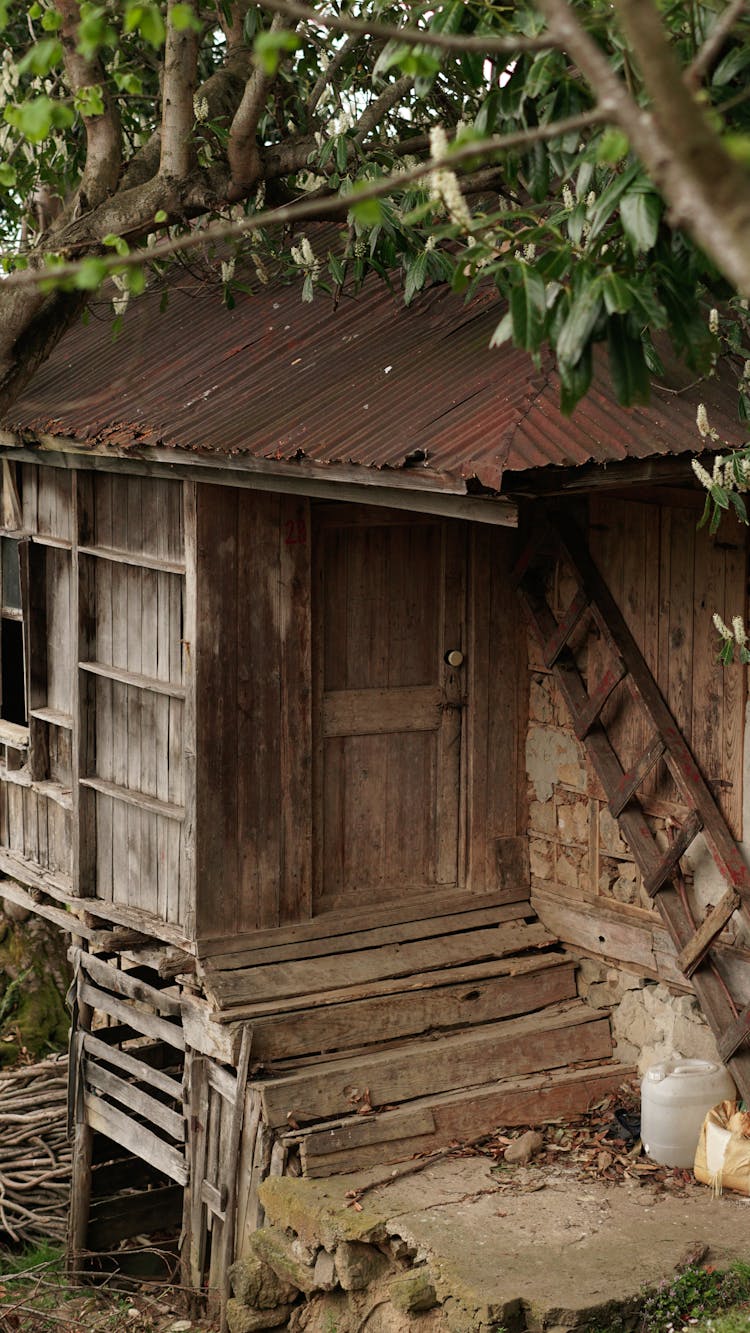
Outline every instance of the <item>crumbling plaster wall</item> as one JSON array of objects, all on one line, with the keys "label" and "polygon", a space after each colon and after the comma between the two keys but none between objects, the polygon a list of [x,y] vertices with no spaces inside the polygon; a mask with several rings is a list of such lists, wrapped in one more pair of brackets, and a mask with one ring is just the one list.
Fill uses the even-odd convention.
[{"label": "crumbling plaster wall", "polygon": [[[617,1058],[643,1069],[672,1054],[693,1058],[718,1059],[715,1041],[689,986],[677,970],[674,949],[659,916],[643,888],[641,876],[611,814],[582,744],[577,740],[553,678],[535,658],[536,646],[530,643],[531,676],[526,758],[528,789],[530,870],[532,899],[541,919],[582,957],[578,984],[582,997],[596,1008],[611,1008]],[[725,886],[701,837],[683,860],[687,886],[697,914],[721,896]],[[668,814],[649,816],[656,836],[666,847]],[[750,781],[745,782],[744,830],[750,829]],[[737,945],[747,943],[734,919],[728,938]],[[750,775],[749,724],[745,729],[745,773]]]}]

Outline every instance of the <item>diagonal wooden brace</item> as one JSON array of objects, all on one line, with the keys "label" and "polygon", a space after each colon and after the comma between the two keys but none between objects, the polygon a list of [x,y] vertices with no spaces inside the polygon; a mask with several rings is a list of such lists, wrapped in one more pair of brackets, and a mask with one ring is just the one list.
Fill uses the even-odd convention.
[{"label": "diagonal wooden brace", "polygon": [[709,911],[694,935],[678,954],[678,967],[688,979],[702,963],[714,941],[725,927],[740,904],[739,895],[730,887],[723,896]]},{"label": "diagonal wooden brace", "polygon": [[544,644],[543,657],[546,666],[551,669],[589,606],[590,600],[588,596],[583,590],[579,589],[576,593],[568,609],[560,621],[556,630]]},{"label": "diagonal wooden brace", "polygon": [[618,684],[628,672],[621,659],[617,658],[614,664],[607,669],[597,684],[586,705],[573,716],[573,724],[576,737],[580,740],[584,740],[595,725],[608,699]]},{"label": "diagonal wooden brace", "polygon": [[644,887],[649,896],[653,898],[664,885],[675,869],[680,859],[702,828],[702,820],[697,811],[692,810],[674,841],[662,857],[652,873],[644,878]]},{"label": "diagonal wooden brace", "polygon": [[739,1014],[733,1022],[718,1039],[717,1044],[720,1056],[724,1063],[728,1062],[750,1036],[750,1003]]},{"label": "diagonal wooden brace", "polygon": [[631,770],[625,773],[617,785],[615,792],[609,801],[609,810],[613,817],[617,818],[636,793],[638,789],[665,751],[665,744],[661,737],[657,735],[652,740],[650,744],[637,761]]}]

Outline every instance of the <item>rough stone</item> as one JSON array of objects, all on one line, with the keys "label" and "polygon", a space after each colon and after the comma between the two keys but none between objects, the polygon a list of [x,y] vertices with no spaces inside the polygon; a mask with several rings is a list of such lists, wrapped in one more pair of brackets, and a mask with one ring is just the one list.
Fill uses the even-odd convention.
[{"label": "rough stone", "polygon": [[554,847],[552,843],[540,838],[529,838],[529,848],[530,872],[533,877],[544,880],[549,880],[553,878],[553,865]]},{"label": "rough stone", "polygon": [[265,1330],[280,1328],[287,1324],[293,1307],[289,1305],[280,1306],[275,1309],[252,1310],[235,1299],[230,1299],[227,1303],[227,1322],[230,1333],[261,1333]]},{"label": "rough stone", "polygon": [[585,766],[580,748],[572,735],[553,727],[531,724],[528,730],[526,750],[526,761],[527,773],[537,800],[544,802],[551,798],[557,781],[579,790],[585,790]]},{"label": "rough stone", "polygon": [[312,1265],[300,1263],[293,1254],[291,1244],[280,1227],[271,1226],[255,1231],[250,1239],[250,1247],[254,1254],[272,1269],[281,1282],[290,1285],[298,1291],[309,1293],[315,1289],[314,1269]]},{"label": "rough stone", "polygon": [[307,1179],[303,1180],[287,1177],[270,1177],[259,1186],[259,1196],[268,1221],[284,1229],[289,1229],[309,1245],[320,1245],[332,1252],[340,1240],[379,1243],[386,1239],[385,1222],[383,1216],[364,1207],[360,1213],[347,1206],[337,1206],[332,1200],[327,1182]]},{"label": "rough stone", "polygon": [[237,1261],[229,1270],[229,1279],[235,1296],[241,1304],[260,1309],[267,1309],[292,1301],[296,1297],[298,1288],[290,1283],[280,1278],[271,1266],[256,1255],[251,1254]]},{"label": "rough stone", "polygon": [[334,1256],[324,1250],[320,1250],[317,1256],[314,1267],[314,1278],[316,1289],[323,1291],[332,1291],[337,1284],[336,1266]]},{"label": "rough stone", "polygon": [[310,1245],[297,1236],[291,1241],[291,1249],[294,1256],[299,1262],[307,1264],[314,1265],[319,1249],[318,1245]]},{"label": "rough stone", "polygon": [[434,1284],[427,1270],[415,1270],[394,1280],[389,1287],[390,1301],[402,1313],[415,1313],[432,1309],[438,1302]]},{"label": "rough stone", "polygon": [[636,1060],[641,1074],[654,1063],[668,1059],[673,1056],[718,1060],[716,1042],[692,996],[672,995],[666,985],[648,983],[640,991],[628,990],[612,1012],[612,1028],[617,1058],[623,1060]]},{"label": "rough stone", "polygon": [[335,1264],[338,1281],[344,1291],[355,1291],[362,1290],[383,1274],[389,1262],[382,1253],[372,1246],[356,1242],[342,1242],[337,1247],[335,1253]]},{"label": "rough stone", "polygon": [[539,1152],[543,1145],[542,1135],[536,1131],[529,1130],[509,1144],[505,1149],[504,1158],[506,1162],[525,1166],[535,1154]]},{"label": "rough stone", "polygon": [[532,800],[529,804],[529,830],[548,836],[554,835],[555,829],[555,809],[553,800],[541,801]]}]

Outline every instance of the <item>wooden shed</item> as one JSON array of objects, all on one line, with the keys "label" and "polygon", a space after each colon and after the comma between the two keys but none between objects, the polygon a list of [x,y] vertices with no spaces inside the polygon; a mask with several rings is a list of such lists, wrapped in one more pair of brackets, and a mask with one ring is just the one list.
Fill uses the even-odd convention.
[{"label": "wooden shed", "polygon": [[[621,1081],[606,1016],[579,1001],[569,946],[696,990],[740,1085],[750,1093],[745,1040],[750,979],[739,903],[750,887],[742,856],[745,673],[717,667],[710,613],[742,614],[746,596],[745,530],[727,526],[715,540],[695,530],[701,498],[689,468],[698,393],[673,378],[648,407],[623,412],[602,375],[571,421],[559,416],[556,374],[513,350],[487,351],[498,308],[488,293],[465,305],[439,287],[406,310],[379,286],[339,305],[301,306],[296,287],[276,286],[223,309],[213,287],[174,281],[166,316],[150,292],[134,304],[114,345],[106,318],[70,333],[0,432],[3,480],[0,675],[0,893],[55,921],[72,935],[76,979],[70,1071],[75,1142],[71,1253],[108,1251],[149,1230],[180,1232],[188,1282],[223,1292],[227,1265],[260,1221],[257,1185],[269,1173],[324,1175],[582,1107]],[[731,389],[712,383],[712,424],[737,443]]]}]

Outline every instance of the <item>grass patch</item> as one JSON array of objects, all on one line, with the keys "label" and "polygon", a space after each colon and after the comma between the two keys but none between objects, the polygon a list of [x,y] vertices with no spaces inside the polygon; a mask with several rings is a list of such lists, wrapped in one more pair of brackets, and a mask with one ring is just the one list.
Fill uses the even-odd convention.
[{"label": "grass patch", "polygon": [[733,1309],[733,1317],[745,1320],[737,1326],[747,1331],[750,1326],[747,1309],[741,1310],[750,1300],[750,1265],[738,1261],[726,1270],[719,1272],[693,1265],[671,1279],[664,1279],[646,1298],[642,1309],[641,1326],[643,1333],[680,1333],[685,1328],[689,1333],[713,1319],[713,1333],[720,1333],[715,1319]]}]

